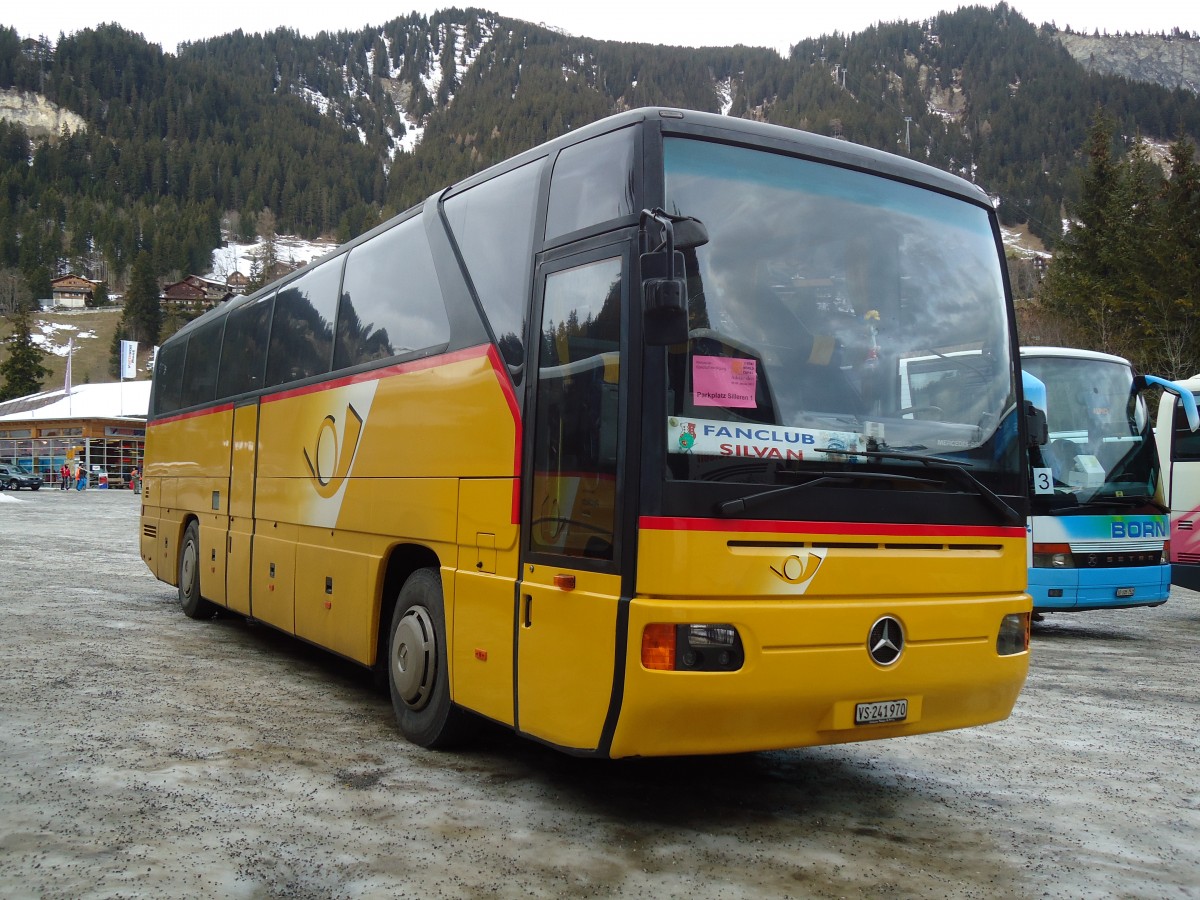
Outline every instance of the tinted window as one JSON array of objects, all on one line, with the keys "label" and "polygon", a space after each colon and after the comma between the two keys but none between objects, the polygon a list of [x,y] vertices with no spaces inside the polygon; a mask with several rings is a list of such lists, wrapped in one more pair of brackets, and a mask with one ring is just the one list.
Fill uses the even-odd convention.
[{"label": "tinted window", "polygon": [[445,201],[444,211],[464,259],[471,280],[506,362],[518,366],[524,359],[523,339],[528,315],[528,282],[533,243],[533,230],[541,166],[536,161],[489,180]]},{"label": "tinted window", "polygon": [[1176,460],[1200,460],[1200,431],[1191,433],[1187,420],[1185,411],[1181,403],[1175,400],[1174,421],[1174,441],[1172,457]]},{"label": "tinted window", "polygon": [[449,340],[450,328],[432,258],[420,217],[413,217],[355,248],[349,253],[339,306],[334,368],[342,368],[444,344]]},{"label": "tinted window", "polygon": [[262,388],[264,384],[264,375],[274,292],[235,309],[228,314],[223,343],[222,363],[218,381],[218,396],[227,397]]},{"label": "tinted window", "polygon": [[184,371],[181,406],[187,407],[212,401],[215,397],[218,367],[220,362],[221,341],[224,318],[219,318],[193,332],[188,340]]},{"label": "tinted window", "polygon": [[311,270],[279,291],[275,302],[267,363],[267,387],[328,373],[332,355],[333,335],[333,321],[336,308],[341,266],[344,257],[340,256]]},{"label": "tinted window", "polygon": [[538,551],[595,559],[613,560],[613,537],[616,518],[622,273],[622,259],[613,258],[554,273],[546,278],[538,367],[536,426],[535,430],[531,548]]},{"label": "tinted window", "polygon": [[178,340],[167,344],[160,348],[155,362],[154,382],[155,414],[165,414],[180,408],[184,358],[187,347],[187,340]]},{"label": "tinted window", "polygon": [[552,177],[545,236],[547,240],[583,228],[635,213],[634,158],[634,129],[628,128],[589,140],[563,150],[557,158]]}]

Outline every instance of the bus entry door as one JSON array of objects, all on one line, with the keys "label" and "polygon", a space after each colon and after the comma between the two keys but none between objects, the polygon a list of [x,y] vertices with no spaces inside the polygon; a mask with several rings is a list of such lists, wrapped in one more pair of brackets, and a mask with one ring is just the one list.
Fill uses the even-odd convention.
[{"label": "bus entry door", "polygon": [[534,425],[525,460],[523,560],[518,608],[517,715],[519,730],[564,748],[587,750],[598,749],[613,695],[620,589],[618,534],[623,410],[627,398],[622,376],[622,323],[626,306],[625,253],[612,245],[564,256],[539,267],[541,323],[532,400]]}]

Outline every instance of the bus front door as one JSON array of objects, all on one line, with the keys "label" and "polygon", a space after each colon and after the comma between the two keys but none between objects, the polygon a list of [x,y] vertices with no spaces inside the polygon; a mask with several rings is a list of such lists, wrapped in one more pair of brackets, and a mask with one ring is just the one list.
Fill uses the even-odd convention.
[{"label": "bus front door", "polygon": [[627,301],[624,275],[628,267],[625,247],[606,246],[579,253],[562,254],[539,267],[541,325],[530,395],[534,427],[527,444],[523,485],[524,558],[518,595],[516,725],[522,732],[564,748],[584,751],[598,749],[613,695],[621,588],[617,535],[621,472],[618,449],[623,439],[622,322]]}]

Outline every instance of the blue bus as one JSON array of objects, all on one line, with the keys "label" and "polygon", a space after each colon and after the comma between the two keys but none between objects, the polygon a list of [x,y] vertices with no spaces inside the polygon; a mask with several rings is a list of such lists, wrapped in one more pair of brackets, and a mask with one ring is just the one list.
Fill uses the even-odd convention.
[{"label": "blue bus", "polygon": [[1162,605],[1167,600],[1171,583],[1168,513],[1151,423],[1142,393],[1153,385],[1181,398],[1193,432],[1199,423],[1192,394],[1173,383],[1153,376],[1135,375],[1129,360],[1100,352],[1054,347],[1022,347],[1020,353],[1027,398],[1046,413],[1048,442],[1030,450],[1032,488],[1029,524],[1029,583],[1036,613]]}]

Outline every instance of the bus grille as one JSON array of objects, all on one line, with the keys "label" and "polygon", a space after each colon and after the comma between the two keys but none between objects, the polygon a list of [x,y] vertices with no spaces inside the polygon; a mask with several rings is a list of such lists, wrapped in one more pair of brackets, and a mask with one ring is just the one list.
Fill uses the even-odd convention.
[{"label": "bus grille", "polygon": [[1076,553],[1072,554],[1075,565],[1077,569],[1098,568],[1114,568],[1159,565],[1162,561],[1162,549],[1127,552],[1102,552]]},{"label": "bus grille", "polygon": [[143,536],[152,539],[156,538],[157,534],[157,526],[153,524],[143,524]]}]

